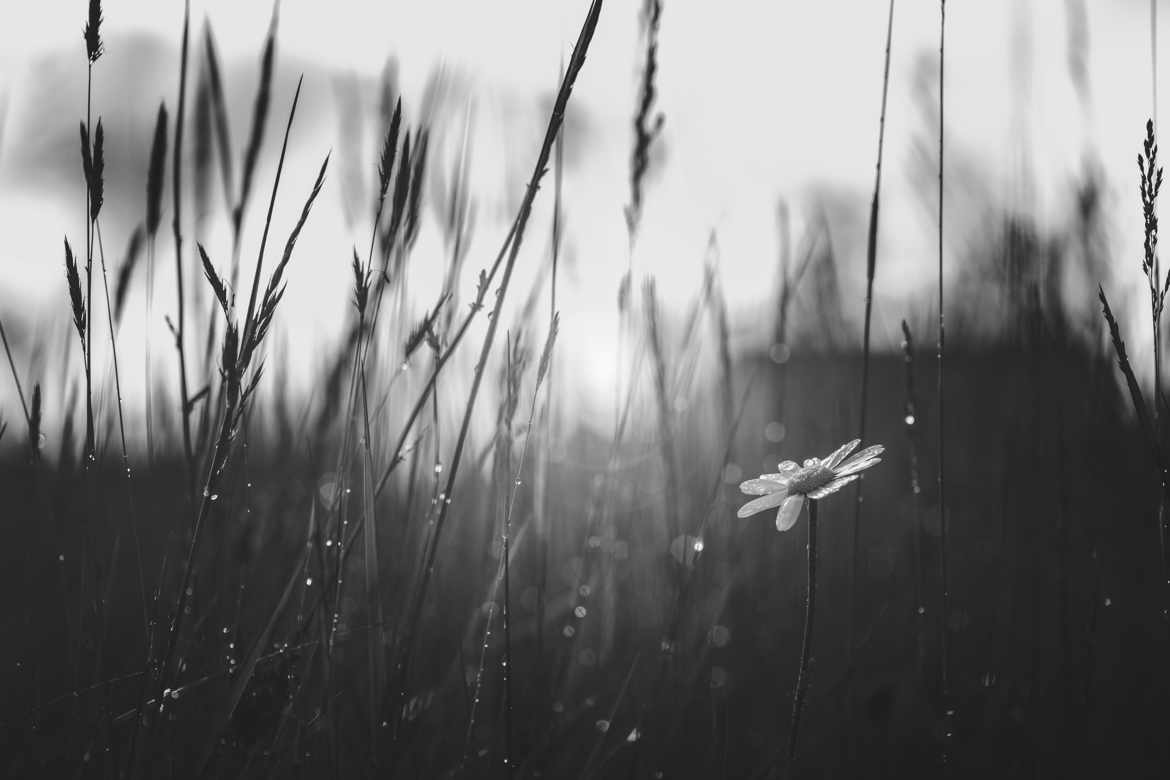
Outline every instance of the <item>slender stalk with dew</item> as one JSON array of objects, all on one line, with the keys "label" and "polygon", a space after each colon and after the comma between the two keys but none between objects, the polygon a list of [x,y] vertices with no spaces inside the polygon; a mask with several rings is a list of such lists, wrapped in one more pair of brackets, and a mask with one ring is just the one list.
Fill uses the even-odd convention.
[{"label": "slender stalk with dew", "polygon": [[682,522],[678,500],[680,484],[676,461],[672,416],[672,407],[667,388],[667,369],[660,328],[655,282],[651,279],[646,282],[643,290],[644,304],[647,321],[647,334],[654,371],[654,383],[658,417],[660,454],[665,476],[665,496],[667,541],[668,547],[681,532]]},{"label": "slender stalk with dew", "polygon": [[[86,290],[85,301],[87,322],[92,323],[92,273],[93,227],[92,222],[93,200],[89,138],[89,131],[92,126],[92,97],[93,65],[103,54],[103,43],[99,33],[102,17],[100,0],[90,0],[88,7],[88,19],[84,32],[87,57],[87,78],[86,119],[82,129],[83,159],[86,181]],[[92,327],[86,333],[83,346],[86,368],[86,424],[85,457],[86,469],[89,469],[96,456],[92,390]]]},{"label": "slender stalk with dew", "polygon": [[22,387],[2,319],[0,319],[0,341],[3,345],[8,363],[18,395],[26,425],[30,434],[30,442],[35,441],[31,435],[32,429],[32,422],[28,406],[26,402]]},{"label": "slender stalk with dew", "polygon": [[[556,98],[541,148],[509,239],[505,244],[507,259],[496,295],[494,314],[490,319],[470,389],[468,401],[450,464],[443,500],[440,505],[430,545],[425,552],[419,585],[405,615],[405,630],[400,632],[402,649],[395,675],[400,693],[405,691],[412,647],[428,586],[433,574],[442,531],[451,505],[451,498],[468,434],[472,415],[514,268],[534,200],[547,166],[554,142],[564,118],[573,85],[583,66],[602,9],[602,0],[593,0],[583,25]],[[484,288],[485,274],[481,274],[481,295]],[[384,707],[390,704],[390,696],[384,696]]]},{"label": "slender stalk with dew", "polygon": [[795,773],[800,726],[809,682],[808,669],[811,651],[811,642],[815,619],[816,593],[817,537],[818,503],[815,499],[808,502],[807,578],[804,620],[802,630],[801,651],[797,678],[793,693],[791,726],[787,745],[787,758],[791,773]]},{"label": "slender stalk with dew", "polygon": [[172,177],[172,200],[173,204],[172,231],[175,247],[175,259],[177,300],[176,319],[172,329],[179,364],[180,414],[180,423],[187,481],[187,495],[191,503],[195,501],[194,491],[196,463],[191,433],[190,417],[191,409],[184,342],[185,310],[184,278],[182,256],[182,165],[183,133],[185,118],[190,17],[190,0],[185,0],[180,63],[180,73],[178,103],[174,134]]},{"label": "slender stalk with dew", "polygon": [[151,333],[153,325],[153,298],[154,294],[157,236],[161,220],[161,206],[166,164],[167,126],[168,119],[165,104],[160,101],[151,148],[147,180],[146,220],[147,242],[147,260],[144,317],[145,358],[144,373],[146,443],[148,463],[153,467],[155,451],[154,430],[152,355],[153,351]]},{"label": "slender stalk with dew", "polygon": [[[863,332],[863,356],[858,433],[858,438],[864,440],[866,435],[870,371],[871,329],[874,282],[877,260],[880,194],[890,68],[893,23],[895,2],[890,0],[888,12],[877,153],[866,246],[866,291]],[[855,650],[860,552],[860,535],[863,501],[864,479],[860,479],[857,484],[851,533],[850,574],[850,607],[846,647],[847,657],[847,702],[852,724],[855,701],[854,686],[856,672],[854,655]],[[855,729],[849,728],[849,742],[851,758],[855,743],[852,737]]]},{"label": "slender stalk with dew", "polygon": [[937,268],[938,324],[936,349],[937,361],[936,379],[938,403],[937,445],[938,455],[937,485],[940,526],[940,585],[941,589],[940,640],[941,656],[940,671],[941,689],[945,711],[944,728],[945,740],[942,755],[945,774],[950,772],[950,738],[953,734],[954,709],[950,700],[950,586],[948,564],[948,522],[945,487],[945,434],[944,355],[945,351],[943,239],[944,235],[945,94],[945,34],[946,0],[940,0],[939,91],[939,130]]},{"label": "slender stalk with dew", "polygon": [[[1153,350],[1154,383],[1152,405],[1151,433],[1157,443],[1162,441],[1162,395],[1161,372],[1162,331],[1161,322],[1166,296],[1170,286],[1170,273],[1162,280],[1157,246],[1158,230],[1157,200],[1163,180],[1163,169],[1158,166],[1158,152],[1153,121],[1149,120],[1146,125],[1146,135],[1143,146],[1143,154],[1138,157],[1140,195],[1143,211],[1143,223],[1144,233],[1142,266],[1150,297]],[[1163,477],[1157,513],[1160,559],[1162,570],[1162,598],[1161,613],[1163,621],[1170,621],[1170,561],[1167,557],[1167,532],[1166,497],[1168,486]]]},{"label": "slender stalk with dew", "polygon": [[234,322],[235,310],[228,292],[205,252],[200,248],[204,271],[228,323],[221,360],[225,393],[218,434],[210,457],[198,510],[193,527],[178,595],[178,603],[170,626],[162,665],[163,673],[161,689],[165,692],[176,671],[173,662],[191,590],[190,586],[203,525],[209,513],[230,456],[232,445],[261,375],[263,366],[253,368],[252,361],[263,344],[277,307],[284,293],[283,277],[297,239],[323,183],[329,159],[325,158],[297,223],[290,234],[281,259],[270,277],[263,296],[256,298],[274,206],[286,155],[289,136],[299,100],[301,85],[299,81],[290,110],[257,259],[248,314],[240,330]]}]

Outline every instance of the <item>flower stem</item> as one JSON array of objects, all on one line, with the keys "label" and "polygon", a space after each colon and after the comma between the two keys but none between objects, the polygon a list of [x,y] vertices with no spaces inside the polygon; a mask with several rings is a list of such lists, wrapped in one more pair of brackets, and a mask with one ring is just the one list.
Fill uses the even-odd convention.
[{"label": "flower stem", "polygon": [[808,686],[808,668],[815,613],[817,501],[811,499],[808,503],[809,512],[807,556],[807,572],[808,576],[801,653],[797,679],[793,697],[792,719],[788,747],[788,759],[790,768],[795,762],[800,722]]}]

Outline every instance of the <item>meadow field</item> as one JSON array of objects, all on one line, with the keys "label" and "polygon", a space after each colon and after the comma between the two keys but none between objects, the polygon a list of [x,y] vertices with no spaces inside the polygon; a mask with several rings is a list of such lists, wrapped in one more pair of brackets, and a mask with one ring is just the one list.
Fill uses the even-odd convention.
[{"label": "meadow field", "polygon": [[[1162,306],[1170,281],[1158,258],[1159,161],[1155,121],[1132,129],[1139,171],[1120,173],[1141,209],[1116,215],[1107,172],[1089,165],[1067,187],[1059,218],[1042,224],[1007,206],[953,217],[943,193],[969,185],[975,167],[947,148],[946,110],[965,95],[946,89],[947,3],[940,2],[916,183],[931,215],[913,286],[930,292],[898,312],[873,290],[883,284],[883,157],[895,2],[872,45],[886,54],[869,192],[861,210],[772,202],[779,251],[758,257],[760,307],[736,312],[719,232],[712,227],[696,285],[679,304],[670,279],[641,270],[639,240],[672,124],[657,106],[658,47],[670,1],[584,1],[532,145],[509,147],[525,174],[493,210],[477,202],[475,122],[445,101],[410,101],[388,74],[362,101],[375,106],[367,154],[323,144],[304,169],[303,99],[318,83],[281,80],[279,8],[257,49],[248,105],[233,101],[212,26],[175,3],[179,67],[163,93],[131,96],[150,117],[150,144],[134,146],[133,178],[113,169],[128,153],[108,140],[93,86],[120,55],[101,27],[118,5],[91,0],[77,6],[77,58],[88,98],[45,133],[69,132],[77,214],[44,242],[58,285],[49,314],[0,305],[0,519],[8,539],[0,548],[0,774],[9,777],[978,778],[1161,777],[1170,772],[1170,567],[1166,546],[1170,453],[1164,396]],[[587,160],[589,121],[574,114],[577,80],[595,64],[594,40],[609,13],[639,31],[621,210],[627,244],[606,320],[589,318],[575,286],[593,267],[572,238],[590,232],[564,186],[566,159]],[[345,201],[347,240],[324,251],[312,231],[323,207]],[[341,311],[327,349],[301,341],[317,307]],[[344,306],[304,276],[321,264],[345,268]],[[979,224],[977,239],[947,244],[951,221]]]}]

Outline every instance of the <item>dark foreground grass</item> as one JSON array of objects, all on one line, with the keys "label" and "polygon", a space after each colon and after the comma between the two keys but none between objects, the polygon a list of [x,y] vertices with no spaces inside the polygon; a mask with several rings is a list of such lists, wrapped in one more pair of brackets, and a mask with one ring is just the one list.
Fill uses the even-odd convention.
[{"label": "dark foreground grass", "polygon": [[[955,776],[1063,776],[1084,770],[1149,777],[1170,760],[1157,713],[1169,694],[1162,656],[1152,465],[1116,417],[1120,401],[1108,361],[1073,350],[1037,354],[990,350],[956,354],[946,370],[958,409],[945,434],[965,445],[954,452],[952,660],[953,739],[949,750]],[[591,483],[605,471],[609,443],[577,430],[550,462],[551,519],[565,530],[547,554],[550,573],[544,581],[534,537],[517,522],[509,574],[512,747],[519,775],[577,776],[591,755],[596,776],[625,776],[645,739],[640,774],[741,777],[766,769],[789,728],[789,700],[800,639],[804,550],[762,518],[708,525],[662,687],[653,672],[679,559],[668,556],[661,524],[661,476],[653,442],[631,443],[625,473],[610,476],[616,496],[603,523],[590,514]],[[173,698],[161,716],[167,749],[151,760],[151,774],[183,776],[212,741],[209,768],[224,776],[365,774],[372,760],[365,712],[367,608],[355,597],[342,608],[330,681],[338,766],[330,756],[317,621],[323,548],[305,536],[323,512],[320,469],[307,454],[273,460],[258,442],[249,457],[255,504],[248,516],[216,511],[205,530],[220,552],[205,559],[195,580],[192,629]],[[97,573],[109,609],[101,681],[90,674],[97,650],[89,636],[96,594],[77,575],[87,544],[107,552],[118,537],[123,495],[114,458],[101,469],[103,512],[86,511],[81,473],[29,468],[18,457],[3,468],[13,523],[4,561],[6,697],[3,714],[12,776],[76,771],[106,775],[124,755],[141,669],[142,626],[132,569]],[[927,590],[922,621],[914,580],[937,570],[939,542],[935,495],[913,496],[908,479],[869,479],[859,592],[857,761],[880,772],[919,775],[935,772],[944,734],[939,715],[937,597]],[[402,776],[440,776],[459,767],[473,776],[503,771],[503,638],[495,585],[499,562],[488,510],[456,500],[422,619],[400,739]],[[735,460],[746,471],[848,434],[852,391],[837,381],[854,357],[802,354],[768,370],[746,408]],[[821,557],[813,678],[801,727],[801,765],[806,772],[840,767],[847,701],[850,505],[827,502],[820,513]],[[897,358],[873,357],[874,435],[889,441],[884,473],[908,474],[909,450],[900,432],[904,364]],[[698,455],[685,462],[681,502],[686,523],[696,523],[706,502],[698,487],[717,465],[699,426],[682,425],[679,448]],[[164,519],[182,508],[183,463],[175,459],[138,478],[141,516]],[[392,551],[417,536],[400,494],[380,503],[379,543]],[[762,439],[782,383],[793,414],[781,447]],[[410,571],[390,563],[381,586],[390,616],[399,614]],[[217,719],[259,637],[252,677],[225,729]],[[164,522],[142,527],[143,558],[155,562],[169,541]],[[490,478],[467,475],[463,495],[490,493]],[[546,625],[536,626],[536,587],[547,581]],[[649,725],[638,714],[651,695],[667,701]],[[531,504],[521,491],[514,517],[530,518]],[[929,408],[918,407],[924,441],[930,441]],[[475,726],[468,732],[473,689],[479,693]],[[933,484],[927,458],[920,484]]]}]

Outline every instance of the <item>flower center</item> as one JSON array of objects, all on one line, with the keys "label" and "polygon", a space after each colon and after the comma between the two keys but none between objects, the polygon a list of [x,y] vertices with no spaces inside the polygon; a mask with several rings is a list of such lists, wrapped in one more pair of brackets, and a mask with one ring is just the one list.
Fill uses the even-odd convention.
[{"label": "flower center", "polygon": [[834,471],[820,463],[814,465],[806,466],[799,469],[789,480],[789,494],[806,494],[830,482],[835,476]]}]

